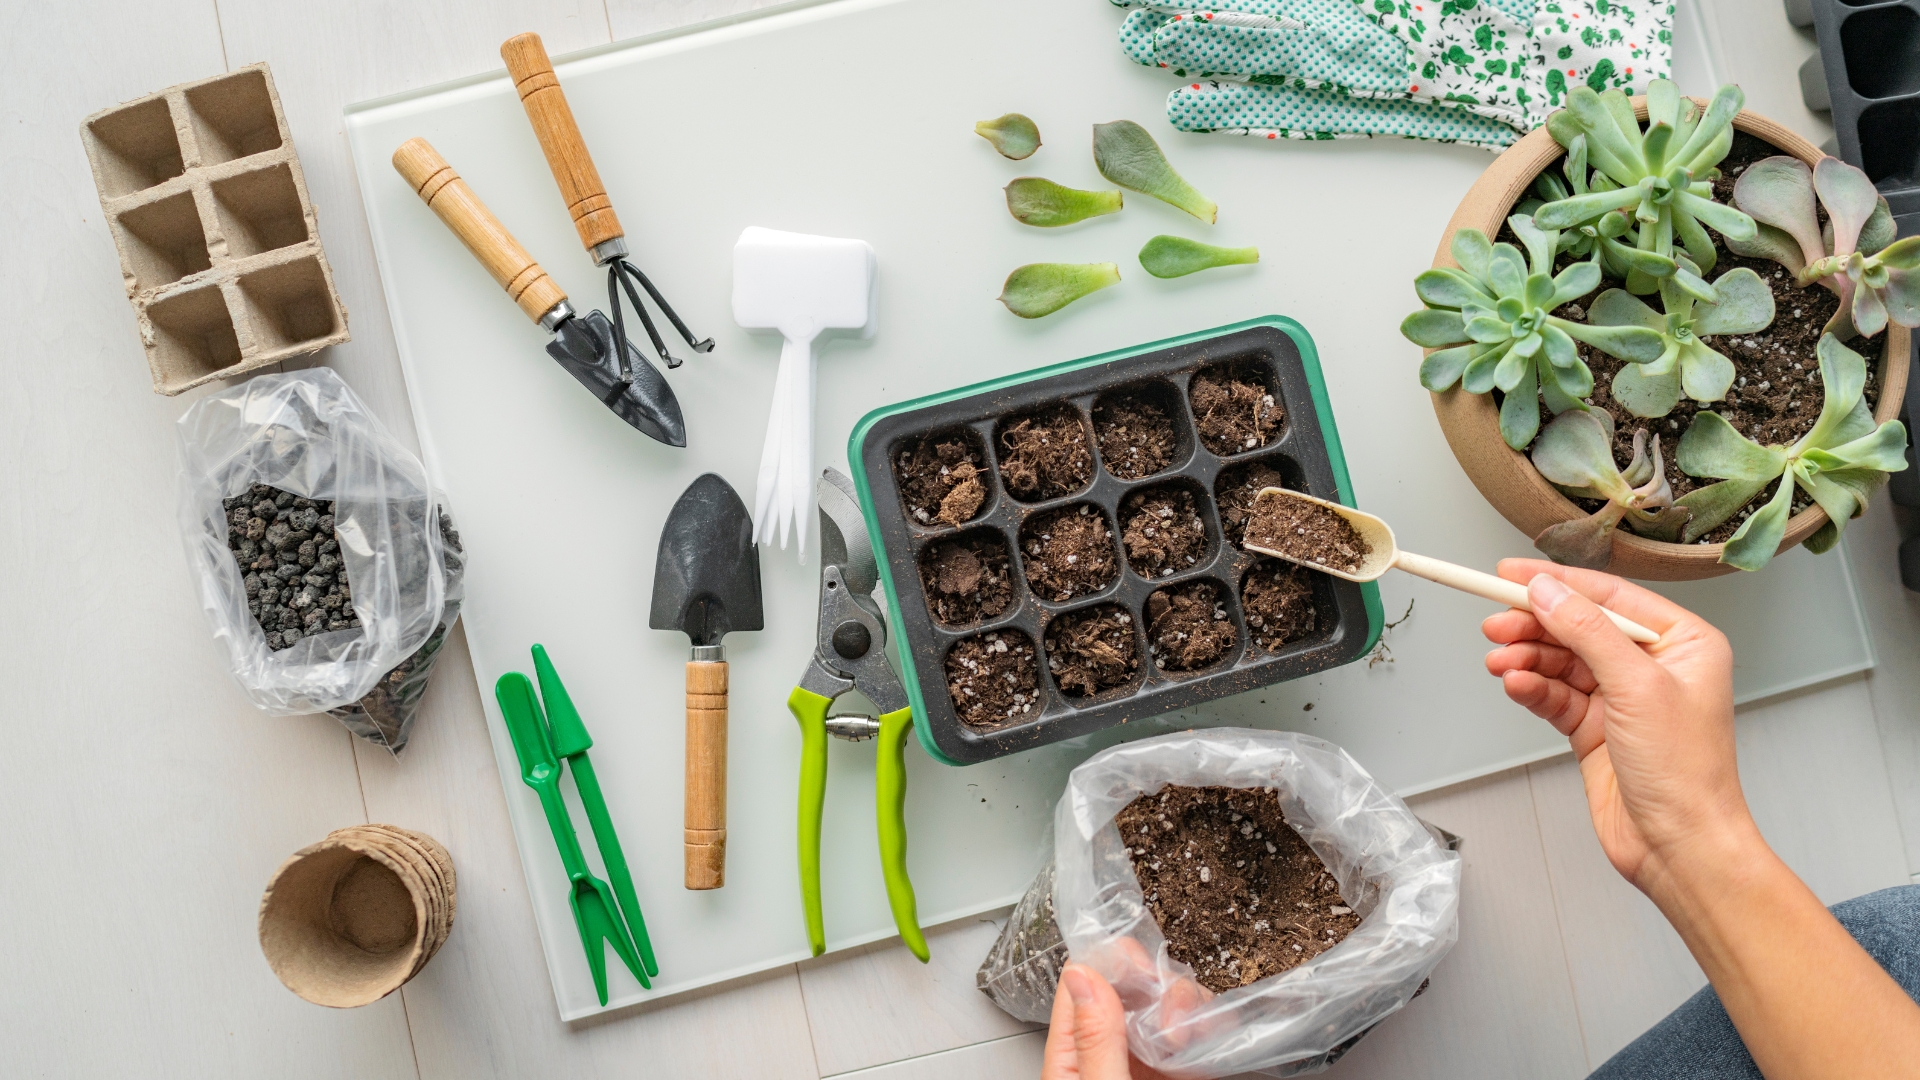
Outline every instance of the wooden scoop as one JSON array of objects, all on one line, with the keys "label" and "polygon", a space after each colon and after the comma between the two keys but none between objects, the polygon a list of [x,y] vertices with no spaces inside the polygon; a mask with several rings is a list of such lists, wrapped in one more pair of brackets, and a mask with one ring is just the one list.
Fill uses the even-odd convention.
[{"label": "wooden scoop", "polygon": [[[1245,549],[1271,556],[1356,583],[1372,582],[1396,568],[1440,584],[1525,611],[1532,611],[1526,586],[1493,575],[1399,549],[1391,528],[1379,517],[1287,489],[1268,487],[1257,493],[1249,520]],[[1295,557],[1253,541],[1252,521],[1278,500],[1294,500],[1326,508],[1345,520],[1371,549],[1355,568],[1347,570]],[[1659,640],[1659,635],[1633,621],[1610,610],[1602,609],[1615,625],[1632,640],[1648,645]]]}]

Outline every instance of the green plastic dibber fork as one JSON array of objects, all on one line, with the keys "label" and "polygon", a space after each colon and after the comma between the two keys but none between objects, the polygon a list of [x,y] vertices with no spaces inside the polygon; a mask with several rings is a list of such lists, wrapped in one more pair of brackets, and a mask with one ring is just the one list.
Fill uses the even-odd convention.
[{"label": "green plastic dibber fork", "polygon": [[590,874],[559,787],[560,766],[552,748],[532,681],[520,672],[508,672],[496,682],[496,695],[521,766],[523,781],[537,792],[571,884],[569,902],[602,1006],[608,1001],[604,942],[612,948],[644,988],[651,988],[608,884]]}]

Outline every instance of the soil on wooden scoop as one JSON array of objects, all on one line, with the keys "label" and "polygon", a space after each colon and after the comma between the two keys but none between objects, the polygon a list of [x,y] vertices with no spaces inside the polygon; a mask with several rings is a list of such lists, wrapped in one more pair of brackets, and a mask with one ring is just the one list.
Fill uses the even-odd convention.
[{"label": "soil on wooden scoop", "polygon": [[1344,518],[1327,507],[1301,499],[1284,497],[1264,500],[1256,504],[1255,511],[1245,530],[1245,546],[1278,553],[1293,559],[1351,573],[1358,571],[1373,549]]},{"label": "soil on wooden scoop", "polygon": [[1361,916],[1341,897],[1336,879],[1284,817],[1276,790],[1171,786],[1138,798],[1116,815],[1115,825],[1125,843],[1148,906],[1175,959],[1192,966],[1200,983],[1216,994],[1282,973],[1336,946],[1360,924]]},{"label": "soil on wooden scoop", "polygon": [[942,540],[931,545],[922,553],[919,569],[929,608],[936,620],[951,626],[961,626],[998,616],[1007,610],[1011,601],[1010,555],[1003,541],[992,535],[978,535]]},{"label": "soil on wooden scoop", "polygon": [[1271,652],[1310,636],[1318,625],[1312,583],[1305,568],[1271,558],[1264,559],[1247,574],[1242,584],[1241,606],[1254,642]]},{"label": "soil on wooden scoop", "polygon": [[999,432],[1000,453],[999,464],[1002,480],[1008,492],[1022,501],[1039,501],[1070,494],[1084,488],[1093,477],[1093,463],[1085,426],[1077,410],[1070,406],[1060,406],[1008,420]]},{"label": "soil on wooden scoop", "polygon": [[276,651],[292,647],[304,637],[362,626],[352,606],[348,576],[338,556],[339,545],[334,533],[335,502],[318,502],[264,485],[254,485],[244,494],[223,500],[229,528],[228,543],[242,573],[249,612],[262,627],[269,648]]},{"label": "soil on wooden scoop", "polygon": [[1000,727],[1031,715],[1039,694],[1034,645],[1026,634],[1016,630],[1002,630],[959,641],[948,654],[945,665],[949,692],[960,722],[976,730]]},{"label": "soil on wooden scoop", "polygon": [[1046,630],[1045,641],[1049,670],[1062,693],[1075,697],[1089,696],[1124,684],[1131,680],[1139,664],[1131,616],[1117,605],[1103,605],[1063,615],[1053,620]]},{"label": "soil on wooden scoop", "polygon": [[1066,507],[1032,519],[1022,528],[1020,541],[1025,557],[1022,564],[1029,587],[1038,596],[1050,602],[1063,602],[1104,589],[1119,574],[1112,534],[1104,515],[1087,504]]},{"label": "soil on wooden scoop", "polygon": [[924,526],[964,524],[978,513],[988,494],[984,477],[984,456],[967,432],[959,429],[927,435],[911,441],[894,460],[896,480],[912,520]]},{"label": "soil on wooden scoop", "polygon": [[1131,568],[1143,577],[1151,578],[1171,575],[1194,565],[1206,556],[1208,547],[1205,526],[1195,507],[1195,500],[1189,491],[1179,488],[1163,488],[1158,490],[1137,492],[1127,497],[1122,506],[1123,541]]},{"label": "soil on wooden scoop", "polygon": [[1206,579],[1163,588],[1150,595],[1145,606],[1150,649],[1160,670],[1189,671],[1207,667],[1222,658],[1237,642],[1237,630],[1226,614],[1216,584]]},{"label": "soil on wooden scoop", "polygon": [[1190,397],[1197,430],[1202,443],[1214,453],[1223,456],[1239,454],[1265,445],[1273,439],[1284,419],[1285,414],[1270,389],[1256,378],[1227,368],[1218,368],[1195,375],[1190,387]]},{"label": "soil on wooden scoop", "polygon": [[1279,470],[1263,462],[1251,462],[1222,472],[1216,487],[1216,500],[1223,530],[1228,543],[1238,546],[1242,541],[1247,520],[1251,517],[1253,505],[1258,492],[1268,487],[1287,487]]},{"label": "soil on wooden scoop", "polygon": [[1093,414],[1096,435],[1103,462],[1109,472],[1123,480],[1140,479],[1162,471],[1172,462],[1177,446],[1177,436],[1174,422],[1160,403],[1147,395],[1133,392],[1098,401]]}]

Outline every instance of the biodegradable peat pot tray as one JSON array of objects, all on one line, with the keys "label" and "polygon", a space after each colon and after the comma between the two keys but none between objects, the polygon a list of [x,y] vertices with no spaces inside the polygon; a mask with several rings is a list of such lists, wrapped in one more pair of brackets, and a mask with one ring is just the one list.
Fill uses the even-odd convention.
[{"label": "biodegradable peat pot tray", "polygon": [[[877,410],[863,418],[850,437],[849,459],[878,555],[918,735],[927,752],[950,765],[980,762],[1324,670],[1359,658],[1372,648],[1384,621],[1377,589],[1290,567],[1239,549],[1239,498],[1273,482],[1352,506],[1351,488],[1312,341],[1293,320],[1272,316],[1010,376]],[[1249,625],[1248,586],[1261,622]],[[1241,398],[1221,397],[1236,382]],[[995,715],[979,716],[990,697]]]},{"label": "biodegradable peat pot tray", "polygon": [[[1465,472],[1489,503],[1530,539],[1551,526],[1588,514],[1547,481],[1524,454],[1510,449],[1500,435],[1497,403],[1491,394],[1471,395],[1458,387],[1432,396],[1435,410],[1449,444]],[[1493,163],[1468,192],[1444,230],[1433,266],[1454,267],[1450,246],[1455,232],[1473,227],[1496,239],[1514,205],[1525,196],[1538,175],[1564,157],[1564,150],[1543,126],[1518,141]],[[1623,529],[1615,529],[1610,573],[1646,580],[1695,580],[1734,572],[1735,568],[1718,562],[1724,543],[1673,544],[1644,538]],[[1889,324],[1873,378],[1879,395],[1874,412],[1876,423],[1895,419],[1901,410],[1910,363],[1910,337],[1907,328]],[[1741,112],[1733,127],[1811,165],[1825,155],[1821,150],[1776,122],[1753,112]],[[1816,504],[1795,514],[1789,521],[1780,551],[1799,545],[1826,523],[1826,514]],[[1632,98],[1636,115],[1644,122],[1648,111],[1644,97]],[[1671,454],[1673,439],[1662,448]]]},{"label": "biodegradable peat pot tray", "polygon": [[80,128],[157,393],[174,395],[217,378],[230,378],[349,339],[346,312],[338,297],[317,231],[317,220],[270,73],[263,62],[201,81],[186,83],[95,113]]}]

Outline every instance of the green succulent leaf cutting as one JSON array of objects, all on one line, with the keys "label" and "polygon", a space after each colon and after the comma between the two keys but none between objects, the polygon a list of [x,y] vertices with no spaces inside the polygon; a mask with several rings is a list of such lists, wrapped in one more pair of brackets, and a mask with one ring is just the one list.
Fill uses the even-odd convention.
[{"label": "green succulent leaf cutting", "polygon": [[1260,260],[1257,247],[1228,248],[1215,246],[1184,238],[1167,235],[1154,236],[1143,246],[1138,257],[1143,268],[1157,278],[1175,278],[1212,268],[1256,263]]},{"label": "green succulent leaf cutting", "polygon": [[1034,319],[1048,315],[1090,294],[1120,282],[1118,266],[1112,263],[1071,264],[1053,263],[1036,263],[1018,267],[1007,278],[999,298],[1012,313],[1023,318]]},{"label": "green succulent leaf cutting", "polygon": [[1008,113],[996,119],[977,122],[975,126],[976,133],[988,140],[1001,155],[1012,160],[1022,160],[1032,155],[1041,145],[1040,133],[1034,121],[1019,113]]},{"label": "green succulent leaf cutting", "polygon": [[1086,191],[1066,187],[1041,177],[1020,177],[1008,184],[1005,191],[1009,213],[1023,224],[1047,228],[1064,226],[1098,216],[1119,212],[1123,205],[1123,194],[1119,191]]},{"label": "green succulent leaf cutting", "polygon": [[1905,468],[1906,430],[1897,420],[1876,426],[1864,400],[1867,361],[1830,334],[1824,334],[1817,351],[1824,390],[1823,408],[1812,429],[1790,446],[1762,446],[1746,438],[1717,413],[1699,413],[1676,450],[1679,466],[1690,475],[1721,479],[1678,500],[1691,514],[1681,539],[1689,542],[1719,526],[1768,484],[1778,480],[1773,497],[1749,515],[1729,541],[1720,561],[1741,569],[1756,570],[1769,563],[1784,537],[1796,486],[1825,511],[1829,522],[1806,542],[1816,552],[1830,549],[1839,539],[1847,521],[1863,512],[1871,492],[1891,473]]},{"label": "green succulent leaf cutting", "polygon": [[1541,474],[1571,497],[1608,500],[1606,505],[1592,515],[1551,526],[1534,538],[1536,547],[1558,563],[1603,570],[1611,560],[1613,530],[1624,521],[1633,531],[1661,540],[1677,541],[1690,512],[1674,505],[1657,437],[1650,443],[1646,430],[1635,431],[1632,460],[1624,471],[1617,466],[1612,451],[1614,431],[1609,414],[1598,410],[1570,410],[1555,417],[1540,434],[1531,451],[1531,459]]},{"label": "green succulent leaf cutting", "polygon": [[1136,122],[1121,120],[1093,126],[1093,151],[1096,165],[1102,176],[1118,186],[1160,199],[1210,224],[1217,220],[1217,205],[1195,189],[1174,170],[1151,135]]},{"label": "green succulent leaf cutting", "polygon": [[[1771,289],[1749,268],[1737,268],[1723,275],[1712,286],[1718,302],[1700,302],[1673,277],[1661,280],[1660,294],[1665,312],[1664,316],[1625,290],[1611,288],[1596,298],[1588,315],[1594,324],[1605,326],[1643,326],[1659,333],[1665,348],[1655,361],[1624,366],[1615,375],[1610,388],[1615,399],[1637,416],[1655,418],[1668,415],[1683,394],[1702,403],[1723,400],[1736,375],[1733,362],[1701,340],[1703,336],[1754,333],[1770,325],[1776,312]],[[1692,268],[1682,255],[1681,269]]]}]

